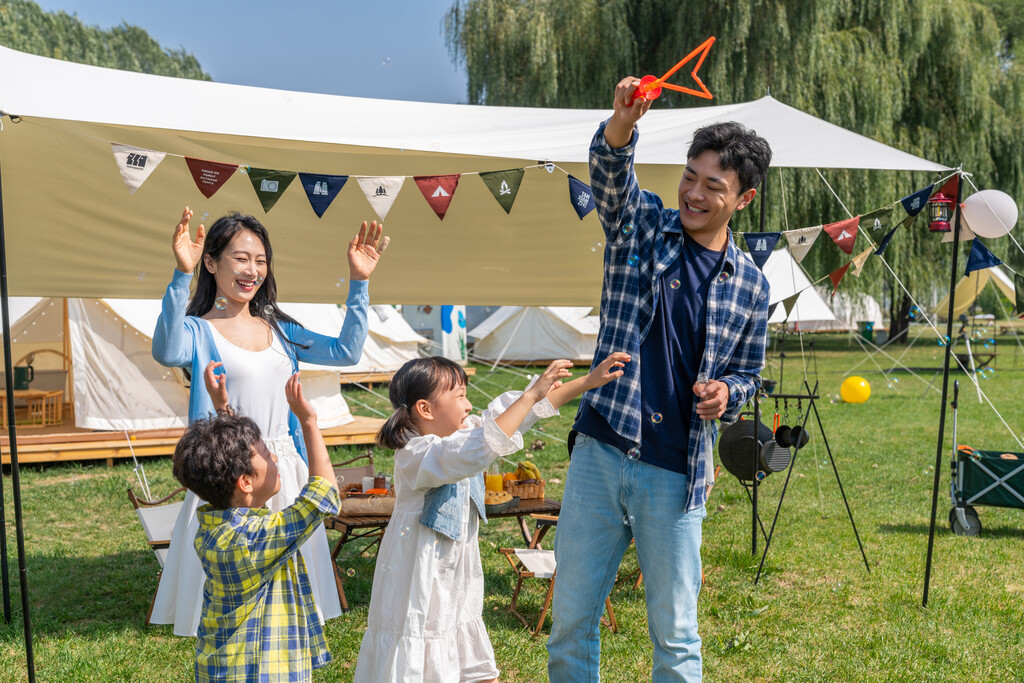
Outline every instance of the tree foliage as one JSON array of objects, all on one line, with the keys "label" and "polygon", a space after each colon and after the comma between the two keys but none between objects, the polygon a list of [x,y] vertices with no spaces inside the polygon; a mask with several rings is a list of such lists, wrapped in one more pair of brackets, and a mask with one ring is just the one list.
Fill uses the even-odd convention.
[{"label": "tree foliage", "polygon": [[[979,188],[998,188],[1019,199],[1024,196],[1024,65],[1017,55],[1024,43],[1024,0],[949,0],[939,4],[917,0],[711,0],[701,3],[681,3],[676,0],[456,0],[445,19],[446,39],[453,59],[467,65],[469,102],[477,104],[609,108],[614,84],[625,75],[659,74],[711,35],[718,38],[700,73],[715,96],[714,105],[751,101],[769,93],[786,104],[913,154],[969,171]],[[769,180],[769,229],[798,228],[846,218],[845,211],[814,170],[773,170]],[[948,248],[928,233],[923,215],[910,230],[901,230],[885,255],[916,298],[948,283]],[[927,174],[821,170],[851,213],[864,213],[886,205],[938,179]],[[845,280],[842,289],[859,288],[879,295],[894,283],[877,259],[870,259],[864,277]],[[837,250],[814,248],[804,263],[813,278],[822,276],[848,258]],[[1024,264],[1024,258],[1006,239],[987,244],[1010,264]],[[703,101],[666,92],[656,107],[707,106]],[[733,226],[740,230],[756,229],[757,213],[749,211]]]},{"label": "tree foliage", "polygon": [[4,0],[0,5],[0,44],[23,52],[91,65],[167,76],[206,80],[211,78],[202,69],[194,56],[182,49],[164,49],[141,28],[125,24],[106,30],[84,24],[76,17],[63,12],[45,12],[32,0]]}]

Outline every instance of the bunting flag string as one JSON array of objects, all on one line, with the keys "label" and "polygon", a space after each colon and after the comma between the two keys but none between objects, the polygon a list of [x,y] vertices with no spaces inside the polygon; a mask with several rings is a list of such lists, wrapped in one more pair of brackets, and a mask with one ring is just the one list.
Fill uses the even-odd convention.
[{"label": "bunting flag string", "polygon": [[113,154],[124,182],[132,195],[141,186],[165,157],[165,153],[126,145],[111,143]]}]

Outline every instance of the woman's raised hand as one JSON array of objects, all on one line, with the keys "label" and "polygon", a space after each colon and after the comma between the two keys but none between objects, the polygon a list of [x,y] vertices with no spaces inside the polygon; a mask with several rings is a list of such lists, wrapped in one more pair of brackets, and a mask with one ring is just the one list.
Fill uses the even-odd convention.
[{"label": "woman's raised hand", "polygon": [[[348,252],[348,258],[351,280],[366,280],[374,270],[384,248],[384,244],[380,244],[384,224],[373,221],[369,225],[364,221],[356,237],[349,243]],[[385,238],[385,245],[389,239]]]},{"label": "woman's raised hand", "polygon": [[205,238],[205,226],[200,224],[197,231],[195,241],[192,240],[189,225],[193,212],[187,205],[182,214],[181,220],[176,227],[172,240],[172,248],[177,264],[177,269],[182,272],[192,274],[201,257]]}]

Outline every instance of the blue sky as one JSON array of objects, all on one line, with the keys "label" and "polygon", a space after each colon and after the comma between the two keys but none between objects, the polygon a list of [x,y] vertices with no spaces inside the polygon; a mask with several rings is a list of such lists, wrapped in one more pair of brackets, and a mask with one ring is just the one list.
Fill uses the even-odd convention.
[{"label": "blue sky", "polygon": [[124,22],[143,28],[164,47],[183,48],[195,55],[206,72],[219,82],[331,94],[452,103],[466,102],[465,71],[452,63],[443,39],[442,18],[452,3],[448,0],[364,0],[325,0],[319,3],[222,0],[156,2],[147,0],[36,0],[43,9],[77,15],[84,23],[106,29]]}]

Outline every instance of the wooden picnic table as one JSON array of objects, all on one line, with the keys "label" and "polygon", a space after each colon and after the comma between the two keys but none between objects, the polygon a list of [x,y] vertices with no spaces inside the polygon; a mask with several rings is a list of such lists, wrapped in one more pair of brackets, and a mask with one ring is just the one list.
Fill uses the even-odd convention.
[{"label": "wooden picnic table", "polygon": [[[341,537],[336,544],[331,554],[342,611],[348,611],[349,607],[343,586],[342,572],[338,562],[338,557],[345,544],[361,539],[368,538],[374,539],[367,547],[378,544],[391,518],[391,514],[359,515],[340,514],[325,519],[325,528],[341,533]],[[537,547],[551,525],[537,522],[536,528],[532,531],[527,524],[527,517],[534,514],[557,515],[560,510],[560,501],[547,499],[522,499],[518,505],[501,513],[489,514],[488,519],[516,517],[521,534],[529,547]]]}]

